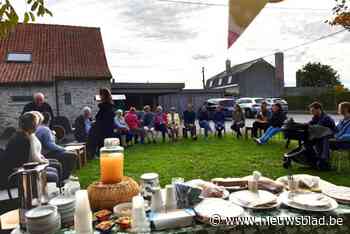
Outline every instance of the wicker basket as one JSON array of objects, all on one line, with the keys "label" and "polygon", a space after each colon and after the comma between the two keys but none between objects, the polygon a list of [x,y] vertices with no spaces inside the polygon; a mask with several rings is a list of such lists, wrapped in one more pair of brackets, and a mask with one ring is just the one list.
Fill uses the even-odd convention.
[{"label": "wicker basket", "polygon": [[123,177],[123,179],[120,183],[114,184],[104,184],[100,182],[95,182],[88,186],[88,191],[90,203],[92,210],[108,209],[112,210],[114,206],[120,203],[126,202],[130,202],[133,196],[136,196],[139,192],[139,186],[136,181],[129,177]]}]

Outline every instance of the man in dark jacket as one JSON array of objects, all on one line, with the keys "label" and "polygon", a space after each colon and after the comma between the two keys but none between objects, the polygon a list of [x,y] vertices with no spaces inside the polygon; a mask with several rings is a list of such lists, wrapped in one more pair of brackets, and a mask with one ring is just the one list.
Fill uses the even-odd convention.
[{"label": "man in dark jacket", "polygon": [[[336,132],[336,126],[334,121],[330,116],[326,114],[323,110],[322,104],[318,102],[314,102],[309,106],[310,112],[313,116],[311,121],[308,123],[311,125],[317,125],[329,128],[333,134]],[[330,152],[329,139],[334,135],[330,135],[318,139],[313,141],[319,160],[317,163],[317,167],[322,170],[326,170],[330,168],[329,160],[330,156]]]},{"label": "man in dark jacket", "polygon": [[314,102],[309,106],[310,112],[313,116],[311,121],[308,123],[311,125],[320,125],[326,127],[327,127],[334,132],[336,131],[336,126],[334,120],[328,115],[324,112],[321,103],[317,102]]},{"label": "man in dark jacket", "polygon": [[197,140],[196,131],[196,127],[195,122],[196,118],[196,114],[193,110],[192,104],[188,104],[187,109],[187,110],[183,112],[183,118],[184,124],[183,135],[186,139],[187,137],[187,132],[190,131],[192,139]]},{"label": "man in dark jacket", "polygon": [[265,133],[264,132],[263,136],[258,139],[255,139],[255,141],[259,144],[265,144],[275,135],[280,132],[284,122],[286,120],[286,116],[282,109],[282,107],[280,103],[276,103],[272,105],[272,115],[268,123],[269,127]]},{"label": "man in dark jacket", "polygon": [[37,111],[41,113],[42,113],[46,112],[50,114],[50,119],[54,119],[54,115],[51,107],[46,101],[45,103],[45,98],[44,94],[40,93],[35,93],[33,96],[33,102],[31,102],[25,105],[21,114],[22,115],[27,112],[32,111]]},{"label": "man in dark jacket", "polygon": [[75,128],[74,133],[75,137],[78,142],[87,142],[88,135],[92,125],[91,110],[89,107],[84,107],[83,110],[83,114],[78,117],[75,121]]}]

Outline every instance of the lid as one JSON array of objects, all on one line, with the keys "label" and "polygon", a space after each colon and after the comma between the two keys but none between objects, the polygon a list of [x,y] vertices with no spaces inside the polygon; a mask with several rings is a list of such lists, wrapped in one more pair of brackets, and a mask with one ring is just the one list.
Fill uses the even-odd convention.
[{"label": "lid", "polygon": [[120,144],[120,142],[118,138],[107,138],[105,139],[104,140],[104,146],[107,147],[112,147],[119,146]]},{"label": "lid", "polygon": [[146,173],[142,175],[141,174],[141,179],[144,180],[152,180],[160,178],[158,177],[160,176],[156,173]]}]

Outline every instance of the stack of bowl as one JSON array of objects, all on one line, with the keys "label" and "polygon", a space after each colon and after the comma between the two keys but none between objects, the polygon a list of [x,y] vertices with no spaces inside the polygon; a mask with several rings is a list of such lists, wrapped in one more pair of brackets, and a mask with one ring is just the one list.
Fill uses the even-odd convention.
[{"label": "stack of bowl", "polygon": [[62,227],[69,227],[73,225],[74,223],[75,200],[74,197],[59,196],[54,198],[48,203],[51,205],[56,206],[61,217],[61,221]]},{"label": "stack of bowl", "polygon": [[30,210],[25,214],[27,222],[27,233],[30,234],[53,234],[60,230],[61,226],[61,219],[59,213],[58,215],[57,207],[50,205],[46,205],[48,206],[41,206]]}]

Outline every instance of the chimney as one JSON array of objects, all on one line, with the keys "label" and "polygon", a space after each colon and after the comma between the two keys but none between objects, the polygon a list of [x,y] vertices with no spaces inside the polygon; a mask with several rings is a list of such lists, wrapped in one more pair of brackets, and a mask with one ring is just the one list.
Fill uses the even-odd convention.
[{"label": "chimney", "polygon": [[275,70],[276,88],[276,92],[277,96],[283,96],[284,94],[284,56],[283,52],[279,52],[275,53]]},{"label": "chimney", "polygon": [[225,63],[226,65],[226,73],[230,73],[231,71],[231,62],[228,58]]}]

